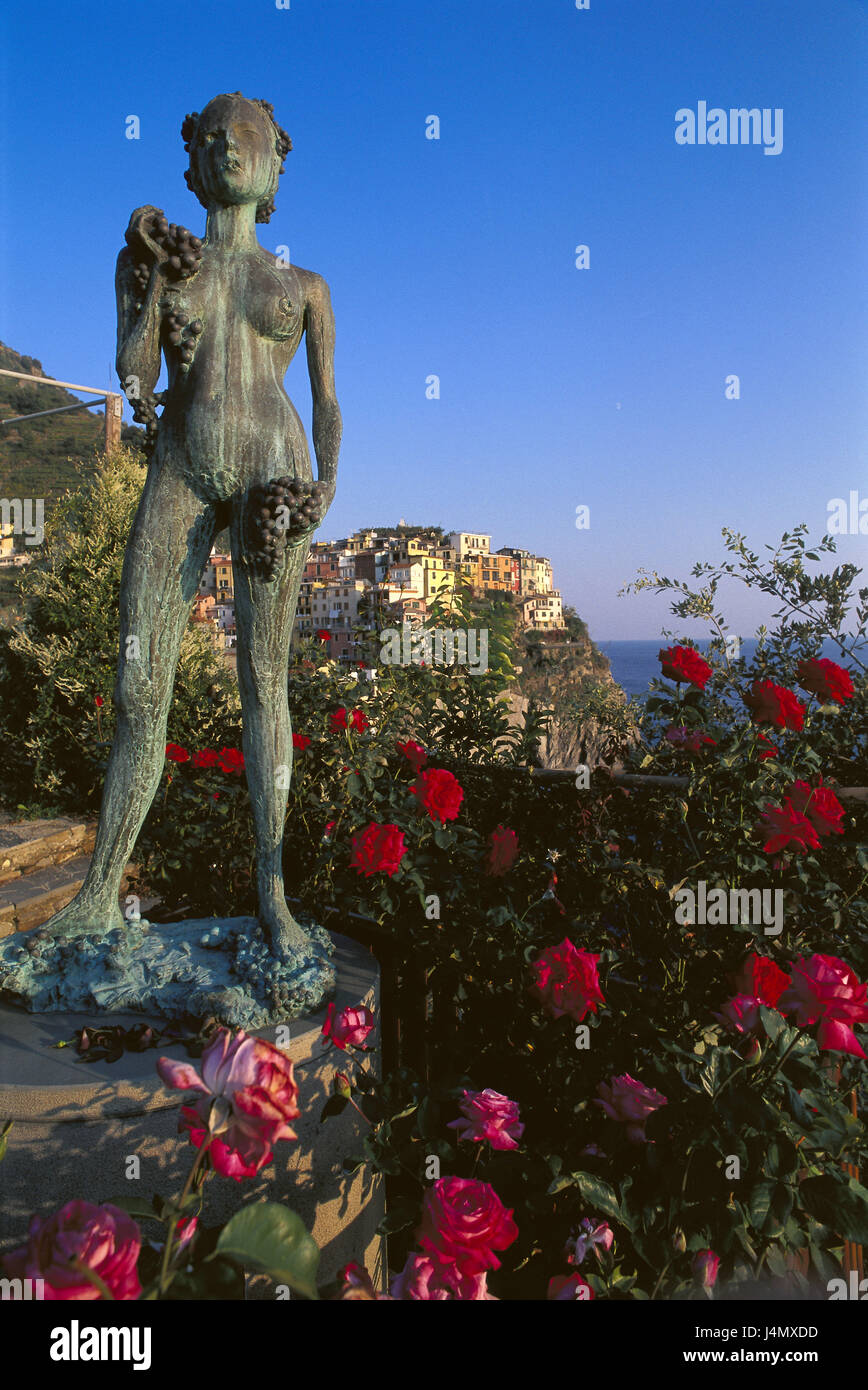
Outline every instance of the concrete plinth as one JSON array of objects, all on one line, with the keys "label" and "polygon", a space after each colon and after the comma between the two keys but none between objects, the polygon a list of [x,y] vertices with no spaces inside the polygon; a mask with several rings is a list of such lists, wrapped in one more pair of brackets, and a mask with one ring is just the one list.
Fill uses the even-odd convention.
[{"label": "concrete plinth", "polygon": [[[142,1053],[126,1053],[116,1063],[82,1063],[73,1047],[53,1051],[53,1043],[70,1039],[81,1026],[150,1023],[159,1029],[161,1020],[136,1015],[34,1014],[0,1005],[0,1118],[13,1120],[6,1157],[0,1165],[0,1253],[24,1243],[30,1214],[48,1215],[74,1197],[98,1203],[122,1196],[148,1199],[156,1192],[168,1196],[179,1192],[195,1153],[187,1137],[178,1135],[177,1124],[184,1093],[164,1089],[154,1063],[161,1054],[189,1061],[182,1045],[164,1046]],[[347,1069],[347,1057],[320,1037],[326,1009],[288,1023],[290,1042],[284,1049],[293,1060],[302,1115],[293,1124],[299,1140],[278,1142],[272,1162],[255,1177],[238,1182],[212,1174],[206,1182],[203,1220],[207,1225],[225,1221],[243,1204],[260,1199],[284,1202],[301,1216],[321,1250],[319,1282],[327,1282],[349,1261],[363,1262],[379,1281],[383,1273],[382,1241],[375,1230],[384,1213],[383,1183],[365,1168],[348,1178],[341,1174],[342,1158],[359,1152],[366,1125],[351,1107],[320,1125],[319,1114],[331,1092],[334,1072]],[[379,971],[374,957],[351,940],[335,934],[336,1008],[366,1004],[378,1019]],[[155,1223],[140,1222],[144,1238],[160,1239],[163,1229]],[[139,1158],[140,1177],[129,1179],[130,1157]],[[257,1032],[274,1044],[279,1035],[274,1027]],[[377,1051],[372,1051],[364,1065],[377,1071]],[[260,1296],[274,1297],[270,1284]]]}]

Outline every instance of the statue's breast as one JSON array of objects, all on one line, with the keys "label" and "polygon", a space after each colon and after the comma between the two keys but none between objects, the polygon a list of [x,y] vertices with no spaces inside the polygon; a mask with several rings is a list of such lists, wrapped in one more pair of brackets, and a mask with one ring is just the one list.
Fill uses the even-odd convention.
[{"label": "statue's breast", "polygon": [[249,263],[245,287],[244,312],[247,322],[263,337],[275,340],[287,340],[300,337],[303,313],[301,291],[297,278],[291,268],[275,269],[258,259]]}]

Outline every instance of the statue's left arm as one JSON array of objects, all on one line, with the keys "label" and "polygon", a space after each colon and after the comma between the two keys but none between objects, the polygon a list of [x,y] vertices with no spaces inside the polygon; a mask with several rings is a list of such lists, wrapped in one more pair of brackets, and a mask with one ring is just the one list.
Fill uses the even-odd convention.
[{"label": "statue's left arm", "polygon": [[305,328],[307,356],[313,402],[312,438],[317,462],[317,478],[328,489],[330,501],[334,493],[342,428],[341,416],[335,392],[334,369],[335,326],[328,286],[318,275],[311,275],[305,310]]}]

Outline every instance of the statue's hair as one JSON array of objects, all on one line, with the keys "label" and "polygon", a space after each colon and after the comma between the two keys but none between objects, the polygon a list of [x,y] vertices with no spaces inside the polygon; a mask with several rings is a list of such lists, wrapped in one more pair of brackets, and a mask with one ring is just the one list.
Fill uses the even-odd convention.
[{"label": "statue's hair", "polygon": [[[265,100],[243,98],[241,91],[229,94],[221,94],[210,101],[208,105],[224,97],[239,97],[260,108],[269,121],[274,133],[275,154],[279,161],[279,167],[273,179],[273,186],[257,205],[256,222],[268,222],[275,209],[274,198],[279,176],[284,172],[286,155],[292,148],[292,141],[284,129],[275,121],[272,104]],[[201,203],[206,206],[201,189],[196,148],[201,116],[198,111],[185,116],[181,129],[185,150],[190,154],[190,165],[185,174],[187,185],[196,195]]]}]

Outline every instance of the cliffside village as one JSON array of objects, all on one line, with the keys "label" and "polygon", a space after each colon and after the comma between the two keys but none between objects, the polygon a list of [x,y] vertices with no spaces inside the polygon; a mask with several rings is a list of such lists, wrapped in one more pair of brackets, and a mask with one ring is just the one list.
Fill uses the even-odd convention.
[{"label": "cliffside village", "polygon": [[[406,620],[414,627],[425,620],[431,600],[452,590],[459,575],[469,582],[475,597],[504,593],[511,594],[519,610],[521,628],[549,631],[563,628],[561,592],[553,588],[551,561],[522,549],[506,547],[492,553],[490,535],[409,528],[402,524],[389,530],[362,530],[338,541],[316,541],[311,545],[303,576],[293,634],[293,645],[320,633],[329,633],[329,656],[350,662],[359,656],[359,629],[401,628]],[[233,664],[236,635],[233,566],[231,556],[212,550],[194,607],[193,619],[210,625],[214,646]]]}]

